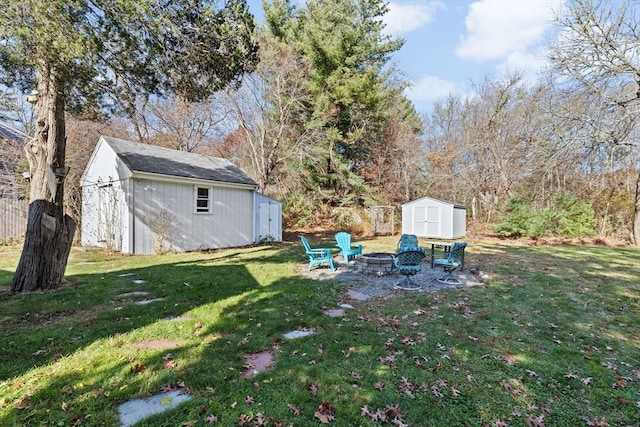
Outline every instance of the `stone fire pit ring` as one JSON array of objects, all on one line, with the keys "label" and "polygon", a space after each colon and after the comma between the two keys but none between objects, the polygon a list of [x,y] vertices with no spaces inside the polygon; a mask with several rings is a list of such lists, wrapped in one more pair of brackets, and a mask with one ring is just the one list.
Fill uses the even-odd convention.
[{"label": "stone fire pit ring", "polygon": [[355,259],[355,262],[359,269],[364,272],[380,275],[386,275],[395,272],[394,255],[395,254],[382,252],[374,252],[372,253],[368,253],[357,255]]}]

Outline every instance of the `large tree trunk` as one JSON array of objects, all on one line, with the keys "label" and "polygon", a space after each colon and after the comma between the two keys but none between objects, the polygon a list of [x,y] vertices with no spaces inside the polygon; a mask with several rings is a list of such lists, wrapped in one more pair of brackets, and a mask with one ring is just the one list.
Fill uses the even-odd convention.
[{"label": "large tree trunk", "polygon": [[635,194],[634,214],[633,223],[633,231],[635,243],[636,247],[640,247],[640,173],[639,171],[636,179]]},{"label": "large tree trunk", "polygon": [[64,179],[66,175],[65,164],[65,141],[64,92],[63,84],[46,64],[41,64],[43,72],[38,75],[38,101],[36,107],[36,130],[34,139],[26,145],[25,150],[30,167],[30,206],[25,241],[20,261],[13,278],[12,292],[25,292],[59,287],[62,283],[75,229],[75,223],[69,216],[64,215],[63,198]]}]

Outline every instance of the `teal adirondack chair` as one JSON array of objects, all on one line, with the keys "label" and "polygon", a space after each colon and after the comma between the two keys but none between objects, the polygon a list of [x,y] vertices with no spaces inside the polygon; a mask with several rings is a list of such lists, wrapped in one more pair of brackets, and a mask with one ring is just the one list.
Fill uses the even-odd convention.
[{"label": "teal adirondack chair", "polygon": [[448,257],[434,260],[434,267],[442,267],[448,274],[436,280],[442,283],[456,285],[461,284],[461,281],[456,278],[452,273],[457,269],[463,267],[464,261],[464,251],[467,245],[467,242],[455,242],[447,256]]},{"label": "teal adirondack chair", "polygon": [[349,260],[357,255],[362,254],[362,246],[361,244],[356,247],[352,247],[351,240],[351,234],[344,232],[339,232],[335,234],[335,238],[337,243],[336,246],[340,248],[340,252],[345,262],[349,262]]},{"label": "teal adirondack chair", "polygon": [[331,269],[331,271],[335,271],[335,267],[330,249],[326,248],[316,248],[312,249],[309,244],[307,239],[303,236],[299,236],[304,246],[305,251],[309,258],[309,271],[311,271],[312,267],[317,264],[327,263]]}]

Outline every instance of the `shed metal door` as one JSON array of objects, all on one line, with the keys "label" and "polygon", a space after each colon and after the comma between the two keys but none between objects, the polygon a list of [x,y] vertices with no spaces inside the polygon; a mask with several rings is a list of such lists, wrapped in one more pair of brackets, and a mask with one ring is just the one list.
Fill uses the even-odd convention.
[{"label": "shed metal door", "polygon": [[441,210],[439,206],[415,206],[413,216],[414,221],[413,226],[413,231],[417,236],[430,237],[439,237],[441,228],[440,216]]},{"label": "shed metal door", "polygon": [[261,202],[259,205],[259,240],[269,236],[277,240],[280,234],[278,217],[280,216],[280,212],[279,205],[275,203]]}]

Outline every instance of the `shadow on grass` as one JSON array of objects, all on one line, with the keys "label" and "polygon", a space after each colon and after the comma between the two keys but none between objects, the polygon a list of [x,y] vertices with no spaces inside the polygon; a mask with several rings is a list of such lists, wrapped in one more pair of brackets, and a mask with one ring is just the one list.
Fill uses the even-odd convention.
[{"label": "shadow on grass", "polygon": [[[611,261],[620,249],[575,247],[521,248],[505,245],[478,245],[470,249],[470,262],[484,266],[495,278],[488,288],[357,303],[354,314],[343,318],[329,318],[322,310],[342,303],[345,284],[307,280],[296,273],[296,268],[306,268],[303,251],[295,244],[268,249],[261,247],[211,252],[165,264],[131,268],[124,266],[101,264],[101,273],[69,275],[70,284],[52,293],[11,297],[2,306],[15,305],[2,323],[0,371],[5,410],[0,424],[39,424],[44,420],[66,424],[117,425],[117,404],[169,388],[188,386],[194,399],[169,412],[149,419],[145,426],[177,425],[215,413],[224,418],[222,425],[234,425],[241,414],[260,414],[298,424],[317,422],[313,416],[324,399],[331,401],[337,421],[331,425],[376,425],[360,415],[360,406],[381,407],[399,404],[409,421],[443,425],[479,425],[490,422],[487,411],[505,419],[524,398],[510,391],[527,392],[533,405],[570,395],[570,401],[550,425],[573,425],[582,419],[574,413],[579,402],[592,396],[603,397],[601,408],[610,406],[614,398],[605,393],[580,396],[579,386],[570,388],[565,361],[583,360],[586,353],[596,365],[610,359],[592,348],[624,349],[636,339],[621,322],[632,313],[614,311],[626,289],[637,311],[639,289],[631,277],[640,277],[640,252],[631,250],[617,261]],[[249,380],[241,379],[245,354],[269,349],[277,355],[272,369]],[[139,348],[134,344],[152,339],[179,340],[175,348]],[[145,298],[164,298],[151,304],[139,306],[122,294],[133,291],[150,292]],[[281,334],[301,327],[318,333],[302,340],[284,341]],[[590,304],[600,304],[595,312],[613,316],[590,327]],[[399,388],[402,376],[416,384],[413,398]],[[608,370],[596,379],[604,383],[603,390],[610,391]],[[488,400],[480,396],[484,387],[494,387]],[[482,370],[493,373],[489,384],[479,375]],[[393,369],[385,359],[391,354],[397,357]],[[502,400],[496,408],[488,407],[493,399]],[[384,392],[374,386],[377,382],[387,384]],[[620,275],[609,283],[608,271]],[[408,337],[421,345],[404,344]],[[472,373],[477,384],[464,378]],[[294,415],[289,403],[303,415]],[[542,375],[540,381],[527,372]],[[448,386],[461,392],[457,397]]]}]

